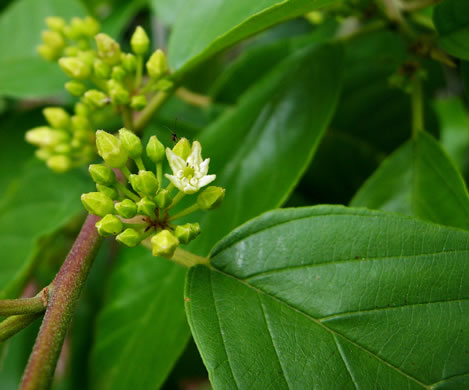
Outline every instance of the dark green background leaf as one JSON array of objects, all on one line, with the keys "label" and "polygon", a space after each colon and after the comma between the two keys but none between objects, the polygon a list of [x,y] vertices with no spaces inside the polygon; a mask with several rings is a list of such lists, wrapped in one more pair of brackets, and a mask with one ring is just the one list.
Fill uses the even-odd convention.
[{"label": "dark green background leaf", "polygon": [[303,389],[429,389],[431,384],[439,383],[439,388],[463,389],[469,387],[469,356],[466,351],[469,335],[466,330],[469,325],[469,269],[467,261],[469,250],[469,233],[383,212],[339,207],[321,206],[310,208],[280,210],[265,214],[233,232],[216,246],[212,253],[213,270],[201,265],[189,271],[186,286],[186,307],[192,332],[209,372],[214,389],[254,388]]}]

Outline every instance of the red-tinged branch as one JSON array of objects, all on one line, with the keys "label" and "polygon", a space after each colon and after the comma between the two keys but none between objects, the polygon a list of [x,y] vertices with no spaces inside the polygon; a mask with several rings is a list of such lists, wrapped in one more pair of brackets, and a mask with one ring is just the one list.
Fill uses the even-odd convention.
[{"label": "red-tinged branch", "polygon": [[102,239],[98,234],[95,225],[99,218],[95,216],[89,215],[86,220],[71,250],[53,282],[54,287],[50,294],[47,309],[38,335],[22,379],[20,390],[44,390],[49,388],[52,382],[58,358],[82,288],[86,280],[91,266]]}]

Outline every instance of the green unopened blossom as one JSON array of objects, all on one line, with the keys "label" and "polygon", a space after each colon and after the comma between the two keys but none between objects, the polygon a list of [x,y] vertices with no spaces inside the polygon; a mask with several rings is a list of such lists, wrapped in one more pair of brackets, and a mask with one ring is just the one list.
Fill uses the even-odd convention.
[{"label": "green unopened blossom", "polygon": [[63,173],[69,170],[71,166],[71,161],[69,157],[64,155],[55,155],[47,159],[47,166],[53,171],[57,173]]},{"label": "green unopened blossom", "polygon": [[123,230],[123,225],[120,219],[113,215],[109,214],[105,216],[100,220],[96,223],[96,227],[100,235],[105,236],[110,236],[119,234]]},{"label": "green unopened blossom", "polygon": [[142,144],[140,138],[126,128],[119,129],[120,140],[123,146],[127,151],[129,155],[132,159],[136,159],[142,156],[143,149]]},{"label": "green unopened blossom", "polygon": [[134,247],[140,243],[142,239],[141,234],[139,234],[136,230],[131,228],[127,228],[122,232],[118,235],[116,236],[116,240],[129,247]]},{"label": "green unopened blossom", "polygon": [[65,26],[66,25],[66,21],[63,18],[59,17],[47,17],[46,20],[46,24],[48,27],[50,29],[57,32],[61,32]]},{"label": "green unopened blossom", "polygon": [[116,168],[120,168],[126,165],[128,159],[128,155],[127,151],[123,148],[120,140],[116,137],[102,130],[98,130],[96,133],[96,143],[99,154],[107,164],[111,167]]},{"label": "green unopened blossom", "polygon": [[186,224],[182,225],[176,226],[174,233],[175,235],[178,239],[181,244],[188,244],[191,239],[191,227]]},{"label": "green unopened blossom", "polygon": [[153,236],[151,240],[152,248],[152,254],[155,256],[161,256],[167,258],[171,258],[179,244],[178,238],[172,233],[168,230],[162,230],[162,231]]},{"label": "green unopened blossom", "polygon": [[191,145],[187,138],[182,137],[176,144],[173,148],[172,151],[177,155],[183,159],[186,160],[189,155],[190,155],[191,151],[192,150]]},{"label": "green unopened blossom", "polygon": [[93,192],[85,194],[81,195],[81,200],[84,206],[89,213],[92,214],[103,217],[108,214],[112,213],[114,209],[114,204],[111,198],[101,192]]},{"label": "green unopened blossom", "polygon": [[137,213],[137,205],[132,200],[128,199],[124,199],[124,200],[115,204],[115,208],[119,216],[120,216],[127,219],[135,217]]},{"label": "green unopened blossom", "polygon": [[148,61],[147,60],[146,66],[149,76],[154,79],[158,79],[168,73],[168,67],[166,57],[162,50],[158,49],[152,55]]},{"label": "green unopened blossom", "polygon": [[162,161],[164,157],[165,153],[164,145],[162,144],[156,136],[151,136],[149,140],[146,148],[146,152],[151,161],[156,164]]},{"label": "green unopened blossom", "polygon": [[145,31],[141,26],[137,26],[137,27],[131,38],[131,42],[130,40],[132,50],[135,54],[140,55],[145,55],[149,48],[150,42],[150,41]]},{"label": "green unopened blossom", "polygon": [[128,104],[130,100],[130,96],[128,91],[124,88],[124,86],[117,81],[113,79],[112,79],[107,82],[109,93],[109,94],[113,103],[118,104]]},{"label": "green unopened blossom", "polygon": [[210,210],[216,208],[220,206],[224,198],[225,193],[225,189],[220,187],[213,186],[209,186],[201,193],[199,195],[197,199],[197,204],[201,210]]},{"label": "green unopened blossom", "polygon": [[100,24],[95,18],[88,16],[83,19],[83,30],[84,34],[91,38],[92,38],[98,33],[100,29]]},{"label": "green unopened blossom", "polygon": [[108,102],[108,98],[104,93],[100,91],[95,89],[92,89],[87,91],[84,95],[84,100],[88,105],[89,106],[93,108],[100,108],[105,106]]},{"label": "green unopened blossom", "polygon": [[113,170],[107,166],[103,164],[91,164],[89,167],[89,171],[93,180],[98,184],[101,184],[107,186],[112,186],[116,182],[116,178],[115,174]]},{"label": "green unopened blossom", "polygon": [[59,65],[68,76],[75,79],[82,80],[86,79],[90,76],[91,72],[91,68],[87,63],[80,59],[75,57],[64,57],[59,59]]},{"label": "green unopened blossom", "polygon": [[64,38],[63,37],[59,32],[53,31],[47,31],[47,30],[42,32],[41,37],[42,37],[42,41],[48,46],[57,50],[61,50],[65,47],[66,43]]},{"label": "green unopened blossom", "polygon": [[135,71],[137,66],[137,60],[135,56],[133,54],[129,53],[123,53],[121,56],[122,67],[124,68],[126,72],[131,73]]},{"label": "green unopened blossom", "polygon": [[95,58],[93,64],[93,71],[96,77],[100,79],[107,79],[110,77],[111,73],[111,66],[110,66],[100,58]]},{"label": "green unopened blossom", "polygon": [[96,184],[96,187],[98,191],[103,193],[113,200],[116,200],[118,197],[118,193],[114,188],[110,187],[100,184]]},{"label": "green unopened blossom", "polygon": [[66,89],[71,95],[79,97],[83,95],[86,91],[88,87],[84,84],[80,82],[75,80],[71,80],[64,85]]},{"label": "green unopened blossom", "polygon": [[44,59],[48,61],[54,61],[58,59],[61,55],[62,51],[49,46],[44,44],[38,46],[36,50],[37,50],[38,54]]},{"label": "green unopened blossom", "polygon": [[155,201],[158,207],[158,208],[163,209],[167,208],[172,203],[173,199],[170,194],[170,192],[165,189],[161,189],[155,197]]},{"label": "green unopened blossom", "polygon": [[126,75],[126,72],[122,66],[115,66],[112,68],[111,75],[112,79],[116,80],[117,81],[123,81]]},{"label": "green unopened blossom", "polygon": [[136,95],[131,98],[131,100],[130,104],[131,108],[137,111],[139,111],[145,108],[147,104],[147,100],[145,96],[143,95]]},{"label": "green unopened blossom", "polygon": [[150,217],[154,217],[155,215],[156,204],[148,198],[144,197],[141,200],[136,203],[137,205],[137,210],[138,214],[141,214]]},{"label": "green unopened blossom", "polygon": [[194,140],[190,155],[185,159],[176,154],[173,150],[166,148],[166,155],[173,174],[173,175],[166,174],[165,176],[170,180],[172,184],[182,192],[186,194],[193,194],[203,187],[215,180],[216,175],[207,175],[210,159],[202,159],[201,151],[202,151],[200,143]]},{"label": "green unopened blossom", "polygon": [[50,127],[43,126],[37,127],[27,131],[25,137],[28,142],[34,145],[42,147],[51,147],[56,145],[68,139],[67,133],[61,130],[51,129]]},{"label": "green unopened blossom", "polygon": [[67,129],[70,124],[70,116],[63,108],[59,107],[49,107],[42,110],[44,116],[51,126],[57,129]]},{"label": "green unopened blossom", "polygon": [[98,33],[95,37],[99,55],[103,61],[112,66],[119,64],[121,59],[121,54],[120,45],[116,41],[106,34],[102,33]]}]

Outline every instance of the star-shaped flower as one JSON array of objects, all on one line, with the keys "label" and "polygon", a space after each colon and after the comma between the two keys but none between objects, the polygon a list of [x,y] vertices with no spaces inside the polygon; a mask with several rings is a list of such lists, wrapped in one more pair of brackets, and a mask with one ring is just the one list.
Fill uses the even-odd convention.
[{"label": "star-shaped flower", "polygon": [[165,176],[170,180],[172,184],[182,192],[186,194],[193,194],[203,187],[215,180],[216,175],[208,175],[207,176],[210,158],[203,160],[201,153],[202,148],[198,141],[193,141],[191,152],[189,155],[186,160],[185,160],[172,151],[170,148],[166,148],[166,155],[170,166],[173,172],[173,175],[166,174]]}]

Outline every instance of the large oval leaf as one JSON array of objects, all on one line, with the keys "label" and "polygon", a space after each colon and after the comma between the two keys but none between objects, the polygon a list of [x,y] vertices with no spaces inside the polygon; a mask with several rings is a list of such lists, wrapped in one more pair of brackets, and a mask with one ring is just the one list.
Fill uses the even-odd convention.
[{"label": "large oval leaf", "polygon": [[[192,244],[191,250],[206,254],[218,239],[251,216],[278,206],[284,201],[309,161],[333,112],[339,92],[341,68],[341,49],[334,46],[317,50],[308,50],[285,61],[243,96],[239,105],[202,133],[201,138],[205,156],[212,158],[210,170],[218,174],[216,184],[227,186],[227,195],[221,209],[207,214],[202,221],[203,235]],[[162,259],[152,257],[149,251],[128,250],[116,267],[108,293],[108,299],[97,323],[97,335],[93,353],[93,388],[118,390],[132,388],[158,389],[183,349],[190,335],[185,318],[182,295],[185,270]]]},{"label": "large oval leaf", "polygon": [[437,223],[469,229],[469,196],[464,182],[454,163],[450,160],[437,141],[431,136],[421,131],[415,140],[410,141],[400,148],[389,157],[368,180],[352,200],[351,205],[397,212],[409,215],[414,215]]},{"label": "large oval leaf", "polygon": [[417,389],[444,388],[461,389],[469,387],[469,356],[466,351],[469,340],[469,269],[467,260],[469,253],[469,233],[383,212],[339,207],[320,206],[309,208],[274,211],[252,221],[230,234],[212,251],[212,268],[199,266],[189,271],[186,284],[186,308],[191,328],[215,389],[308,389]]},{"label": "large oval leaf", "polygon": [[469,61],[469,2],[466,0],[446,0],[435,7],[433,18],[436,28],[440,36],[439,41],[442,48],[452,55]]},{"label": "large oval leaf", "polygon": [[219,0],[187,0],[183,12],[177,20],[169,42],[169,61],[172,67],[179,72],[174,77],[179,77],[184,73],[216,53],[238,42],[271,26],[304,14],[311,10],[316,9],[336,2],[339,0],[260,0],[256,1],[246,0],[229,1]]}]

